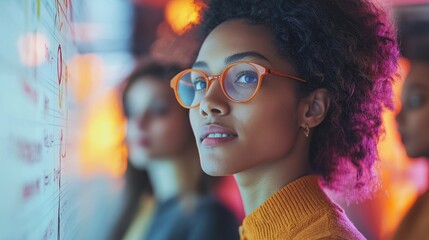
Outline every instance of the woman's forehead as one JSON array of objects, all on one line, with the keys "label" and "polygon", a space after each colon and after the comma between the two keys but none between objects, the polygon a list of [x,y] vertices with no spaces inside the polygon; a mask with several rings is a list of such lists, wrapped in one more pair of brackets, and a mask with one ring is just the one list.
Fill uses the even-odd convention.
[{"label": "woman's forehead", "polygon": [[151,78],[145,78],[137,81],[133,84],[129,91],[127,95],[127,100],[135,102],[149,102],[153,99],[157,99],[170,98],[171,92],[168,84],[166,81],[162,81]]},{"label": "woman's forehead", "polygon": [[258,52],[264,55],[274,55],[276,49],[272,40],[272,33],[268,28],[258,25],[251,25],[241,18],[237,20],[231,20],[223,23],[216,27],[207,37],[204,41],[199,53],[197,61],[198,60],[206,61],[214,59],[221,59],[222,61],[229,56],[238,52]]},{"label": "woman's forehead", "polygon": [[276,45],[273,40],[273,33],[269,28],[261,25],[256,25],[250,24],[246,19],[235,19],[223,23],[216,27],[207,37],[203,43],[196,61],[198,63],[206,63],[208,69],[214,72],[218,72],[231,62],[227,60],[237,55],[245,53],[251,53],[240,59],[236,59],[239,61],[251,61],[255,60],[259,63],[268,67],[278,68],[278,63],[286,61],[280,53]]}]

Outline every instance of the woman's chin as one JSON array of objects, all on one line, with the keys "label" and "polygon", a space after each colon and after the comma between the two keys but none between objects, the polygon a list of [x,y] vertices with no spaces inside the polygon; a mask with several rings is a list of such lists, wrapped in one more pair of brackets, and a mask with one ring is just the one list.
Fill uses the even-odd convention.
[{"label": "woman's chin", "polygon": [[150,160],[148,158],[144,157],[130,157],[130,164],[137,169],[142,170],[146,169],[146,167],[148,163]]},{"label": "woman's chin", "polygon": [[415,147],[408,143],[407,145],[406,143],[404,144],[407,156],[414,159],[420,158],[424,157],[425,153],[424,151],[421,151]]},{"label": "woman's chin", "polygon": [[236,173],[233,169],[231,169],[227,166],[220,166],[219,164],[205,163],[203,161],[202,166],[202,168],[204,172],[208,175],[216,177],[227,176],[228,176],[232,175]]}]

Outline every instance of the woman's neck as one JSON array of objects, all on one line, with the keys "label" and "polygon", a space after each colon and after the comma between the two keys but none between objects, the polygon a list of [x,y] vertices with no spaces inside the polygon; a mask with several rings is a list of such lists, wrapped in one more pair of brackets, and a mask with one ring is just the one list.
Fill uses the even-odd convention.
[{"label": "woman's neck", "polygon": [[303,176],[311,174],[311,172],[307,154],[295,154],[295,156],[287,156],[281,159],[269,162],[240,173],[234,175],[240,190],[246,215],[248,215],[261,205],[271,196],[279,190],[291,182]]},{"label": "woman's neck", "polygon": [[159,201],[165,201],[176,196],[184,196],[196,194],[198,190],[198,184],[202,173],[199,161],[198,153],[196,148],[192,146],[188,146],[184,151],[172,158],[164,159],[154,160],[148,164],[148,173],[154,190],[155,198]]},{"label": "woman's neck", "polygon": [[174,181],[176,173],[173,165],[170,160],[162,160],[158,159],[156,160],[152,160],[147,166],[149,176],[152,186],[155,197],[158,201],[162,202],[167,200],[177,195],[178,195],[180,187],[178,185],[176,181]]}]

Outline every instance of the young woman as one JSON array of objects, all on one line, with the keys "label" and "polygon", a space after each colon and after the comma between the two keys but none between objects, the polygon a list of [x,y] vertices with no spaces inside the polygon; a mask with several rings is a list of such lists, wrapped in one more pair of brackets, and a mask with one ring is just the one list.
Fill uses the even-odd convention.
[{"label": "young woman", "polygon": [[[410,71],[404,84],[402,96],[402,107],[400,112],[397,117],[400,134],[407,153],[410,157],[415,158],[421,157],[429,159],[429,69],[429,58],[424,60],[412,61]],[[402,221],[399,227],[394,239],[426,239],[427,237],[429,222],[428,216],[429,212],[429,190],[421,196],[420,196]]]},{"label": "young woman", "polygon": [[[129,149],[130,164],[135,168],[147,170],[155,198],[155,209],[145,231],[145,226],[139,223],[142,218],[150,209],[143,208],[136,214],[129,230],[125,236],[126,239],[151,239],[157,240],[184,239],[238,239],[238,224],[233,214],[211,194],[211,189],[213,180],[203,173],[201,169],[197,150],[188,118],[188,112],[177,104],[169,87],[169,80],[180,71],[178,67],[164,64],[150,59],[145,59],[139,64],[134,72],[129,76],[123,94],[123,101],[124,111],[127,118],[127,141]],[[138,208],[138,204],[134,207]]]},{"label": "young woman", "polygon": [[210,175],[220,176],[234,174],[240,189],[247,215],[240,229],[242,239],[360,239],[364,238],[354,227],[340,208],[327,197],[318,184],[318,179],[327,187],[350,198],[362,197],[370,194],[374,186],[373,165],[377,158],[377,144],[382,122],[381,115],[384,106],[391,107],[391,81],[397,67],[398,50],[394,31],[385,14],[369,1],[363,0],[265,0],[243,0],[239,1],[210,0],[204,9],[202,25],[207,35],[192,69],[183,71],[170,81],[179,103],[190,110],[190,120],[195,135],[203,170]]}]

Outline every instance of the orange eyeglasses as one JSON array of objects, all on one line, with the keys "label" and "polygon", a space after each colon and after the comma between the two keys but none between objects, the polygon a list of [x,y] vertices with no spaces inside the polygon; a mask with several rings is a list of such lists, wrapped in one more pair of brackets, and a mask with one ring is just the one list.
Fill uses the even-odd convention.
[{"label": "orange eyeglasses", "polygon": [[271,74],[306,83],[306,80],[267,68],[255,63],[249,62],[236,62],[226,67],[220,75],[210,76],[201,70],[193,69],[188,69],[183,71],[178,74],[171,80],[170,85],[174,89],[175,95],[179,103],[185,108],[193,108],[198,107],[201,101],[204,97],[213,80],[219,79],[223,93],[230,100],[235,102],[244,103],[251,101],[256,95],[260,88],[263,79],[267,74]]}]

